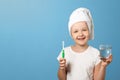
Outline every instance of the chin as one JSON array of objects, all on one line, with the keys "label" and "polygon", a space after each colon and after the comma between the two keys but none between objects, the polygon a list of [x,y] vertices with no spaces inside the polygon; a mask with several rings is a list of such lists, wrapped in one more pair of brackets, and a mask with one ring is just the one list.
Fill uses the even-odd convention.
[{"label": "chin", "polygon": [[88,45],[85,43],[77,43],[77,45],[82,46]]},{"label": "chin", "polygon": [[78,44],[81,46],[86,46],[86,44]]}]

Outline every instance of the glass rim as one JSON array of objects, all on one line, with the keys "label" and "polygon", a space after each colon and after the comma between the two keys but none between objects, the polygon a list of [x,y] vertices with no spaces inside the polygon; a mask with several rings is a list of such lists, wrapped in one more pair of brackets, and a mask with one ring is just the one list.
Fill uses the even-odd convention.
[{"label": "glass rim", "polygon": [[105,49],[109,48],[112,49],[112,45],[108,44],[100,44],[99,47],[99,49],[102,49],[107,48]]}]

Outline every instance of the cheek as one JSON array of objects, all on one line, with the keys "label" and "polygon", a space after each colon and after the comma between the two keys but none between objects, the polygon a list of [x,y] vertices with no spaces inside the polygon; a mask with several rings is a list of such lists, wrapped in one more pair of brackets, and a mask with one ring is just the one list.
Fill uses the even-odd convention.
[{"label": "cheek", "polygon": [[71,33],[72,38],[75,39],[77,35],[73,33]]},{"label": "cheek", "polygon": [[90,34],[89,33],[86,35],[89,40],[90,38]]},{"label": "cheek", "polygon": [[88,32],[83,33],[85,34],[87,38],[90,38],[90,33]]}]

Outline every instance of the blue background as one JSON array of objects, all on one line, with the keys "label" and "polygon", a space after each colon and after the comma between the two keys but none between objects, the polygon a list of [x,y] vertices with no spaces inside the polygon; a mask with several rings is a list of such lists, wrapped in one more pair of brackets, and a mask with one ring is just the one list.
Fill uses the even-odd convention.
[{"label": "blue background", "polygon": [[118,0],[0,0],[0,80],[57,80],[58,61],[57,61],[56,57],[57,57],[62,47],[61,44],[64,39],[65,43],[65,46],[68,46],[74,43],[69,35],[67,25],[69,16],[73,10],[79,7],[86,7],[90,9],[94,21],[95,29],[95,40],[90,42],[91,45],[97,48],[101,43],[111,44],[113,48],[112,50],[113,54],[113,60],[112,62],[107,68],[106,80],[116,80],[120,79],[120,75],[119,77],[120,72],[119,67],[120,69],[120,57],[119,59],[120,53],[119,47],[120,35],[119,36],[120,28],[120,11],[119,6],[120,8],[120,1]]}]

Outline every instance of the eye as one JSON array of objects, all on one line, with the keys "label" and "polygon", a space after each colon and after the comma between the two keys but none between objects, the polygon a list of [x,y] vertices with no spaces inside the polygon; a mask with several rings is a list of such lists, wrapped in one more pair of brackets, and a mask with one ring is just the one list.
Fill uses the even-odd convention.
[{"label": "eye", "polygon": [[87,31],[87,29],[83,29],[83,31]]},{"label": "eye", "polygon": [[77,33],[79,31],[75,30],[77,31],[73,31],[73,33]]}]

